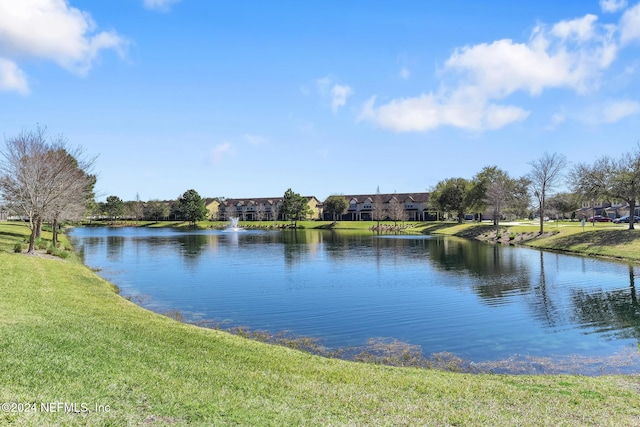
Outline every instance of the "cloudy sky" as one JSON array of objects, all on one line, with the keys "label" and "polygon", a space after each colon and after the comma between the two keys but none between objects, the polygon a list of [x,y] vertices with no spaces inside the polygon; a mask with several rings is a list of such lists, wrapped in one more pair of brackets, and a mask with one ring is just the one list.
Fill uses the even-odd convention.
[{"label": "cloudy sky", "polygon": [[323,199],[331,194],[425,191],[447,177],[471,177],[485,166],[495,165],[518,177],[530,171],[528,163],[547,151],[565,154],[571,162],[590,162],[604,154],[617,157],[640,142],[640,2],[628,0],[548,0],[521,2],[503,0],[399,1],[136,0],[120,1],[70,0],[0,0],[0,128],[5,139],[44,124],[52,135],[63,134],[73,146],[81,145],[88,155],[98,155],[95,166],[101,198],[113,194],[127,200],[173,199],[192,187],[205,197],[280,197],[287,188]]}]

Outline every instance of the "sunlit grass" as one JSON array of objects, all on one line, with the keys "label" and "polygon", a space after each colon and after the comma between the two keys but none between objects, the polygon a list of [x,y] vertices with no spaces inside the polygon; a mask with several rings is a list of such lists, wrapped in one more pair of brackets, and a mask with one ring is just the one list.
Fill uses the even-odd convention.
[{"label": "sunlit grass", "polygon": [[[606,376],[602,377],[477,375],[349,362],[321,357],[279,346],[269,345],[219,331],[196,327],[147,311],[117,295],[114,287],[78,262],[42,258],[11,253],[12,246],[26,235],[16,224],[0,223],[0,388],[0,402],[47,404],[52,402],[86,404],[91,412],[0,412],[0,425],[33,426],[211,425],[270,426],[380,425],[399,426],[428,425],[557,426],[592,425],[631,426],[640,424],[640,378],[636,376]],[[103,411],[92,412],[96,405],[102,405]]]}]

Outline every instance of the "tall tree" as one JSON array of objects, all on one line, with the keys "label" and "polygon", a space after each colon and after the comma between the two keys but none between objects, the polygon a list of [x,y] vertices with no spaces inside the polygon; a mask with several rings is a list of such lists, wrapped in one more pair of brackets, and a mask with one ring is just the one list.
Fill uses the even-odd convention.
[{"label": "tall tree", "polygon": [[[505,211],[515,203],[517,203],[516,197],[520,196],[516,190],[518,184],[517,180],[513,179],[504,171],[495,166],[489,166],[482,169],[473,179],[473,188],[471,191],[471,196],[474,201],[475,207],[479,208],[483,211],[487,209],[491,210],[494,225],[498,228],[500,219],[504,211]],[[527,199],[527,208],[528,206],[528,197]]]},{"label": "tall tree", "polygon": [[324,205],[324,211],[330,215],[334,221],[338,220],[346,211],[348,207],[348,202],[344,196],[336,195],[331,195],[325,200]]},{"label": "tall tree", "polygon": [[63,136],[50,137],[45,127],[39,126],[33,131],[22,131],[18,136],[6,140],[0,158],[0,192],[13,210],[21,216],[27,217],[31,231],[28,252],[32,253],[35,248],[35,239],[39,234],[42,221],[60,216],[64,204],[74,205],[77,200],[85,198],[92,187],[94,181],[88,171],[94,159],[83,159],[81,148],[71,148]]},{"label": "tall tree", "polygon": [[104,206],[105,212],[111,221],[115,221],[119,217],[123,215],[125,211],[125,203],[118,196],[112,195],[106,198],[106,201]]},{"label": "tall tree", "polygon": [[563,175],[564,170],[567,166],[568,162],[565,156],[557,153],[551,154],[545,152],[541,157],[528,163],[532,168],[527,177],[530,181],[533,194],[538,203],[538,208],[540,219],[540,227],[539,234],[543,234],[544,230],[544,220],[547,197],[559,183]]},{"label": "tall tree", "polygon": [[297,228],[297,221],[305,219],[310,212],[307,199],[299,194],[294,192],[290,187],[284,194],[281,206],[280,207],[280,212],[283,216],[285,220],[289,220],[293,224],[294,228]]},{"label": "tall tree", "polygon": [[430,203],[437,209],[443,212],[454,213],[457,218],[459,223],[463,223],[465,212],[477,202],[476,197],[476,193],[471,194],[473,186],[471,182],[463,178],[448,178],[438,183],[430,195]]},{"label": "tall tree", "polygon": [[557,214],[561,215],[564,219],[566,213],[574,213],[580,206],[579,196],[574,193],[561,192],[552,196],[547,199],[547,206]]},{"label": "tall tree", "polygon": [[53,153],[53,163],[67,170],[65,179],[67,188],[51,205],[46,214],[46,218],[51,221],[52,231],[52,242],[55,247],[58,242],[58,230],[60,222],[68,220],[73,221],[81,219],[89,210],[94,200],[94,188],[96,181],[95,175],[90,174],[84,169],[80,165],[75,157],[63,150],[63,151]]},{"label": "tall tree", "polygon": [[178,200],[179,212],[182,219],[190,222],[194,227],[197,221],[201,221],[206,219],[208,215],[208,211],[206,207],[205,201],[195,190],[191,189],[185,192]]},{"label": "tall tree", "polygon": [[387,217],[388,213],[381,195],[379,186],[378,186],[375,194],[372,199],[372,204],[371,209],[372,219],[377,222],[376,229],[377,233],[380,234],[381,230],[380,222]]},{"label": "tall tree", "polygon": [[168,217],[170,213],[170,208],[168,204],[157,200],[151,200],[144,205],[143,214],[146,219],[151,219],[157,222],[161,219],[164,219]]},{"label": "tall tree", "polygon": [[407,215],[403,202],[398,200],[394,195],[389,201],[389,214],[390,218],[394,221],[394,225],[397,225],[397,222],[400,221],[405,222]]},{"label": "tall tree", "polygon": [[505,213],[509,213],[513,215],[517,218],[525,218],[528,214],[530,212],[531,198],[529,190],[531,186],[531,184],[528,177],[521,177],[519,178],[513,179],[513,196],[510,202],[505,209]]},{"label": "tall tree", "polygon": [[629,213],[630,217],[629,226],[630,230],[634,229],[634,217],[638,198],[640,194],[640,143],[633,151],[624,153],[618,161],[606,156],[602,157],[595,161],[593,165],[579,164],[572,170],[571,180],[574,191],[586,197],[606,197],[625,201],[629,206]]}]

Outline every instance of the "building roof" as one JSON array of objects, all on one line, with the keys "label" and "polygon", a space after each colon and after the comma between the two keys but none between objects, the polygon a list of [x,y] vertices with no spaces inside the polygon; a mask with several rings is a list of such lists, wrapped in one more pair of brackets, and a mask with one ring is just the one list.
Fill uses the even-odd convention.
[{"label": "building roof", "polygon": [[[265,204],[269,204],[274,205],[282,201],[284,197],[279,197],[255,198],[250,198],[234,199],[230,198],[221,203],[223,205],[228,206],[229,204],[234,205],[239,205],[237,204],[245,205],[250,203],[256,205]],[[309,200],[313,199],[318,200],[315,196],[302,196],[306,199]]]},{"label": "building roof", "polygon": [[362,203],[369,199],[373,200],[377,197],[380,197],[383,203],[387,203],[394,198],[399,202],[403,202],[409,200],[413,202],[420,203],[425,203],[429,201],[429,197],[430,193],[426,192],[419,193],[400,193],[378,194],[371,194],[349,195],[338,195],[345,198],[349,201],[354,200],[358,203]]}]

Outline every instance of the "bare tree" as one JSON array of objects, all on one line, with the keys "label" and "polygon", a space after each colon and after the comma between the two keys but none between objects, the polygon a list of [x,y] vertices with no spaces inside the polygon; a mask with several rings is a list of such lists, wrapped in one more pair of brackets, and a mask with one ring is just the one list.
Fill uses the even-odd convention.
[{"label": "bare tree", "polygon": [[640,143],[634,151],[626,153],[618,160],[614,160],[606,156],[595,161],[593,165],[580,164],[575,167],[571,174],[572,187],[575,192],[587,197],[597,197],[601,196],[624,200],[629,206],[629,230],[634,229],[634,221],[637,199],[640,195]]},{"label": "bare tree", "polygon": [[259,222],[260,227],[262,222],[265,218],[266,214],[266,208],[264,204],[265,203],[258,203],[256,206],[255,215],[256,213],[256,220],[260,221]]},{"label": "bare tree", "polygon": [[500,177],[489,184],[486,193],[486,198],[488,205],[492,210],[493,216],[493,223],[498,230],[500,218],[505,207],[509,202],[513,194],[511,182],[507,177]]},{"label": "bare tree", "polygon": [[65,170],[65,177],[61,177],[67,187],[52,203],[46,213],[46,217],[51,223],[53,236],[52,242],[55,247],[58,242],[58,230],[60,222],[69,220],[72,221],[81,219],[87,211],[94,197],[94,193],[93,189],[97,178],[87,172],[88,164],[79,164],[76,158],[70,154],[63,151],[61,152],[53,152],[52,159],[54,166]]},{"label": "bare tree", "polygon": [[33,253],[36,238],[39,233],[42,221],[49,219],[59,219],[65,209],[78,208],[81,199],[86,202],[88,193],[91,193],[95,179],[88,172],[95,159],[83,159],[81,148],[70,148],[62,135],[52,139],[48,137],[45,127],[38,126],[35,131],[23,131],[16,137],[6,140],[0,161],[0,191],[16,213],[27,218],[31,229],[28,253]]},{"label": "bare tree", "polygon": [[545,152],[541,157],[528,163],[533,168],[527,177],[530,181],[534,196],[538,202],[539,213],[540,217],[540,229],[539,233],[543,235],[544,229],[544,220],[545,206],[547,195],[555,188],[562,177],[563,172],[569,162],[564,155],[555,153],[551,154]]},{"label": "bare tree", "polygon": [[397,226],[397,222],[400,221],[404,222],[406,218],[406,212],[404,207],[404,203],[397,200],[394,195],[389,202],[389,214],[395,225]]},{"label": "bare tree", "polygon": [[471,200],[474,200],[474,206],[482,211],[488,208],[492,213],[494,226],[498,229],[500,219],[504,210],[511,201],[514,195],[514,182],[506,172],[495,166],[489,166],[482,169],[473,179],[471,185]]},{"label": "bare tree", "polygon": [[372,204],[371,211],[372,219],[377,222],[376,229],[379,235],[381,230],[380,222],[386,218],[388,214],[388,212],[384,205],[382,197],[378,187],[377,193],[373,196],[372,200]]}]

